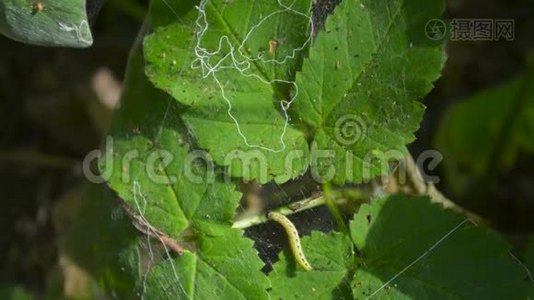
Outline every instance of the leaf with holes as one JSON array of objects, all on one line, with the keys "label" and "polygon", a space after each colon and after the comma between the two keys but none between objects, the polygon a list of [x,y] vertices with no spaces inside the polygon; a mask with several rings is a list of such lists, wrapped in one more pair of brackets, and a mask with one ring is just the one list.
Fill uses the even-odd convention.
[{"label": "leaf with holes", "polygon": [[296,84],[302,88],[292,108],[292,113],[298,116],[314,133],[312,149],[312,169],[317,177],[340,183],[348,181],[358,182],[387,172],[387,160],[402,158],[405,145],[414,139],[413,132],[418,128],[424,109],[423,105],[416,101],[430,91],[433,81],[438,78],[445,59],[442,43],[430,40],[424,36],[425,23],[431,19],[440,17],[443,7],[442,1],[404,0],[386,1],[364,0],[360,1],[343,1],[327,20],[325,30],[319,33],[315,42],[296,79]]},{"label": "leaf with holes", "polygon": [[274,1],[234,1],[214,0],[200,2],[197,10],[167,27],[161,28],[145,40],[144,52],[147,61],[146,72],[153,83],[170,94],[180,103],[186,106],[182,119],[201,147],[207,149],[218,164],[228,167],[231,175],[249,180],[253,179],[263,183],[275,178],[279,181],[285,181],[302,173],[308,166],[308,147],[303,133],[293,128],[286,111],[288,104],[298,92],[298,87],[291,82],[309,44],[308,33],[310,0],[297,0],[289,7]]},{"label": "leaf with holes", "polygon": [[372,296],[385,299],[452,299],[462,298],[501,299],[505,298],[524,299],[534,294],[534,285],[524,280],[526,276],[525,270],[509,255],[510,247],[504,239],[489,229],[476,226],[462,216],[445,210],[437,204],[431,204],[426,197],[413,198],[401,195],[397,195],[375,201],[372,205],[365,205],[361,207],[350,226],[352,238],[362,258],[361,266],[357,269],[352,282],[352,289],[355,297],[360,299]]}]

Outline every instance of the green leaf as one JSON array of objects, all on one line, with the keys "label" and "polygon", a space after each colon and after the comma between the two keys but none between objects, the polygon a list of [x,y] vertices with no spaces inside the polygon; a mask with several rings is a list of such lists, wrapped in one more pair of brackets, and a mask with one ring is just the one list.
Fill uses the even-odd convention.
[{"label": "green leaf", "polygon": [[181,18],[185,15],[192,10],[198,1],[194,0],[184,0],[180,1],[150,1],[149,6],[149,10],[147,16],[148,21],[149,21],[152,28],[156,28],[162,26],[168,25],[174,22],[177,18]]},{"label": "green leaf", "polygon": [[428,20],[440,17],[443,9],[443,1],[396,0],[392,1],[363,0],[359,1],[343,1],[327,20],[325,30],[319,33],[307,59],[303,63],[302,71],[297,74],[296,81],[301,91],[291,111],[314,132],[314,143],[312,147],[312,167],[319,177],[333,177],[334,182],[360,181],[389,171],[381,166],[387,158],[399,159],[405,151],[405,145],[414,139],[413,132],[418,129],[424,109],[423,105],[416,101],[431,90],[433,81],[438,78],[445,59],[442,45],[424,37],[425,24]]},{"label": "green leaf", "polygon": [[[520,153],[534,153],[534,140],[531,135],[534,130],[534,87],[531,83],[534,79],[534,67],[524,73],[510,80],[495,88],[483,90],[463,100],[452,107],[441,123],[437,136],[436,143],[437,147],[447,159],[444,162],[449,183],[457,193],[462,193],[475,181],[494,176],[500,171],[506,170],[512,167]],[[483,189],[488,189],[486,184]]]},{"label": "green leaf", "polygon": [[152,86],[142,73],[143,61],[138,50],[131,58],[125,84],[128,88],[124,91],[120,108],[115,113],[114,121],[105,147],[108,153],[100,163],[101,172],[108,179],[108,183],[131,207],[136,215],[142,215],[153,226],[167,234],[177,238],[189,227],[199,229],[204,226],[206,222],[216,224],[230,224],[241,193],[236,192],[234,184],[221,181],[208,167],[209,163],[201,159],[193,152],[185,128],[179,118],[180,110],[172,99]]},{"label": "green leaf", "polygon": [[45,1],[31,0],[2,0],[0,3],[0,33],[12,39],[25,43],[44,46],[85,47],[91,46],[93,41],[86,13],[85,0],[49,0]]},{"label": "green leaf", "polygon": [[148,275],[144,285],[140,287],[146,299],[269,299],[266,290],[270,284],[267,278],[260,270],[263,264],[252,247],[252,241],[243,238],[240,230],[225,228],[223,235],[215,237],[211,236],[202,236],[198,242],[200,250],[196,253],[186,252],[181,256],[170,260],[166,260],[154,266]]},{"label": "green leaf", "polygon": [[525,270],[509,255],[510,247],[504,239],[491,230],[476,226],[463,217],[445,210],[437,204],[431,204],[426,197],[411,198],[400,195],[374,201],[372,205],[362,206],[350,226],[352,238],[363,260],[352,281],[352,289],[356,298],[375,297],[385,299],[453,299],[462,298],[501,299],[505,298],[524,299],[534,294],[534,284],[525,281]]},{"label": "green leaf", "polygon": [[[252,242],[242,237],[242,231],[231,228],[231,222],[240,197],[232,181],[225,182],[217,174],[209,172],[209,161],[195,159],[196,152],[179,117],[181,109],[175,101],[149,83],[142,70],[144,63],[138,45],[130,56],[121,105],[116,113],[109,137],[104,148],[108,149],[106,156],[100,160],[100,172],[109,185],[125,202],[133,223],[139,228],[152,228],[169,236],[187,249],[183,255],[175,258],[171,256],[177,254],[164,247],[157,239],[147,239],[148,256],[141,267],[142,278],[131,282],[137,286],[135,292],[137,296],[145,295],[149,299],[166,299],[170,292],[173,299],[180,299],[184,294],[193,297],[212,294],[230,298],[245,294],[263,295],[269,284],[266,276],[259,270],[263,264],[252,247]],[[164,290],[160,286],[167,283]],[[197,287],[194,291],[189,288]]]},{"label": "green leaf", "polygon": [[289,252],[284,251],[279,260],[274,266],[274,270],[268,275],[272,282],[271,299],[347,299],[352,298],[347,277],[348,271],[352,268],[353,262],[353,246],[349,239],[345,235],[338,233],[325,234],[320,232],[312,232],[311,236],[302,238],[302,244],[306,257],[314,269],[308,272],[304,271],[296,267],[294,258]]},{"label": "green leaf", "polygon": [[[281,106],[282,101],[290,101],[294,86],[281,81],[293,81],[296,69],[300,64],[304,50],[293,51],[301,47],[307,48],[307,30],[309,19],[294,12],[284,11],[276,1],[234,1],[215,0],[207,2],[203,1],[200,6],[206,14],[207,26],[201,18],[197,20],[198,12],[194,11],[172,25],[160,29],[146,39],[144,49],[147,62],[146,73],[153,83],[170,94],[187,108],[181,117],[201,148],[208,149],[216,164],[228,167],[230,175],[263,183],[275,178],[279,181],[285,181],[302,173],[308,166],[308,146],[303,134],[290,126]],[[292,5],[292,9],[301,12],[309,12],[311,0],[298,0]],[[269,51],[271,43],[277,43],[276,50]],[[289,55],[295,59],[283,59]],[[277,60],[284,63],[267,62]],[[217,52],[212,55],[205,52]]]},{"label": "green leaf", "polygon": [[141,278],[140,269],[140,264],[137,234],[129,218],[118,204],[112,192],[104,186],[87,183],[84,188],[82,202],[79,208],[71,212],[75,219],[65,235],[61,237],[60,244],[63,251],[80,266],[89,272],[101,285],[106,292],[115,294],[121,298],[132,298],[135,284]]}]

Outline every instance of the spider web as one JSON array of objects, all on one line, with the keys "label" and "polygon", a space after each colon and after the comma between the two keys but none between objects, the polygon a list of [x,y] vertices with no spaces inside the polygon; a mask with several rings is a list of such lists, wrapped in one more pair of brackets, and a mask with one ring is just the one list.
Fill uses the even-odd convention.
[{"label": "spider web", "polygon": [[[157,282],[159,285],[159,290],[169,299],[175,298],[177,293],[185,295],[190,298],[183,286],[175,264],[175,258],[172,257],[171,251],[161,239],[158,239],[164,251],[163,257],[157,254],[156,246],[153,244],[156,237],[161,233],[152,228],[144,216],[144,212],[148,203],[147,199],[144,195],[138,182],[134,181],[133,185],[135,210],[147,227],[143,250],[148,253],[148,267],[143,275],[142,289],[139,297],[146,300],[145,293],[147,289],[147,279],[150,271],[150,267],[162,261],[166,262],[170,267],[167,271],[168,276],[157,276]],[[467,223],[477,226],[477,224],[468,219],[464,219],[441,236],[437,237],[435,242],[401,270],[395,274],[389,279],[367,296],[366,299],[376,298],[379,294],[390,286],[395,286],[396,279],[415,266],[425,258],[432,255],[433,251],[450,238]],[[258,234],[253,238],[263,247],[279,249],[280,239],[285,239],[285,235],[279,231],[273,230],[269,224],[262,225],[264,234]],[[510,252],[509,254],[514,261],[523,268],[528,276],[529,281],[534,282],[531,274],[527,267],[516,257]],[[307,215],[305,220],[318,220],[312,216],[324,215],[324,208],[322,214],[317,211],[308,211],[302,215]],[[271,238],[265,236],[266,232]],[[244,259],[242,264],[247,264]],[[288,242],[282,241],[282,245]],[[236,252],[236,257],[240,254]]]},{"label": "spider web", "polygon": [[[292,104],[297,98],[299,94],[299,86],[293,81],[280,78],[267,79],[253,71],[253,67],[257,62],[266,65],[284,65],[297,58],[298,53],[306,49],[311,43],[313,28],[313,23],[311,14],[292,9],[295,1],[288,5],[278,0],[279,9],[271,12],[262,18],[251,27],[237,47],[236,48],[228,35],[221,35],[218,41],[218,47],[214,50],[210,50],[202,44],[206,34],[210,29],[206,10],[209,0],[202,0],[196,8],[199,13],[195,23],[196,27],[195,31],[196,43],[194,47],[195,58],[190,68],[200,70],[203,79],[211,78],[220,91],[220,95],[227,105],[227,115],[233,122],[239,135],[248,148],[257,148],[271,152],[282,152],[287,148],[284,139],[288,128],[290,119],[288,111]],[[272,148],[249,142],[249,138],[245,135],[237,118],[233,111],[233,103],[225,85],[219,77],[220,71],[229,69],[237,71],[240,76],[253,79],[262,84],[269,86],[279,83],[291,85],[294,92],[290,99],[278,99],[284,118],[283,130],[279,138],[280,148]],[[267,58],[265,53],[261,52],[254,56],[248,53],[247,44],[255,32],[270,20],[281,14],[290,13],[299,18],[305,18],[308,24],[309,32],[305,41],[299,46],[291,50],[289,54],[280,58]],[[270,51],[274,51],[278,42],[273,40],[270,46]]]},{"label": "spider web", "polygon": [[[221,34],[217,49],[210,50],[202,44],[205,35],[210,28],[207,18],[206,7],[210,0],[202,0],[196,8],[198,12],[198,17],[195,22],[195,37],[194,54],[196,58],[190,66],[192,69],[199,70],[205,80],[211,79],[219,89],[221,97],[227,103],[227,115],[234,122],[236,129],[246,146],[273,152],[280,152],[286,149],[284,139],[289,123],[288,110],[298,96],[299,88],[296,82],[280,78],[267,79],[253,72],[253,65],[258,62],[271,65],[283,65],[296,58],[297,54],[310,46],[313,30],[312,15],[292,9],[293,4],[284,4],[281,0],[277,0],[280,9],[273,11],[252,26],[238,46],[234,46],[229,36]],[[237,71],[241,76],[253,79],[265,85],[271,86],[276,83],[283,83],[292,86],[294,92],[290,99],[278,99],[284,118],[284,125],[282,133],[279,138],[280,148],[272,148],[249,142],[248,138],[244,133],[238,120],[233,111],[233,102],[231,97],[227,96],[225,83],[220,79],[219,72],[229,69]],[[290,54],[278,59],[269,59],[260,53],[255,56],[250,55],[246,49],[247,43],[255,31],[276,15],[288,12],[307,19],[310,25],[310,33],[303,44],[292,50]],[[148,200],[144,197],[142,189],[138,182],[134,181],[132,187],[136,213],[149,229],[146,235],[145,243],[148,254],[148,265],[152,266],[158,262],[157,256],[153,239],[160,234],[150,224],[144,216]],[[159,282],[161,289],[170,299],[174,296],[168,287],[178,288],[181,293],[189,297],[182,284],[181,279],[177,271],[174,259],[171,255],[171,250],[160,238],[159,241],[164,248],[165,260],[169,262],[172,272],[171,276]],[[368,299],[378,294],[385,288],[390,285],[400,276],[415,265],[423,258],[430,255],[432,251],[464,225],[468,220],[466,219],[444,234],[432,245],[418,257],[371,294]],[[144,299],[147,288],[147,281],[150,270],[149,266],[143,276],[141,298]],[[168,109],[162,122],[165,122],[168,115]],[[265,242],[269,248],[274,245],[269,242]],[[169,4],[169,10],[173,10]]]},{"label": "spider web", "polygon": [[159,237],[161,233],[156,230],[148,221],[145,217],[145,213],[148,202],[142,192],[141,187],[137,181],[133,181],[132,191],[133,189],[133,199],[135,206],[136,213],[145,229],[146,233],[144,244],[148,255],[147,267],[142,277],[143,277],[142,288],[140,298],[145,300],[145,295],[147,288],[147,283],[148,277],[151,267],[158,262],[152,243],[154,237],[157,238],[163,247],[166,258],[169,262],[172,270],[173,280],[169,282],[160,282],[161,288],[165,293],[169,293],[167,287],[175,283],[185,296],[187,294],[182,284],[169,248],[163,240]]}]

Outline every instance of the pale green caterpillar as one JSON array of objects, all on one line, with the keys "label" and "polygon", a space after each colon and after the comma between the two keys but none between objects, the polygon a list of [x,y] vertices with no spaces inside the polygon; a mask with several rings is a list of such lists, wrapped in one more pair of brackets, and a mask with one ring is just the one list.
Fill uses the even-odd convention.
[{"label": "pale green caterpillar", "polygon": [[293,255],[298,265],[300,265],[304,270],[309,271],[313,269],[310,264],[305,257],[300,243],[300,239],[297,230],[293,224],[288,218],[281,214],[276,212],[269,212],[266,216],[270,219],[277,222],[283,226],[288,236],[290,247]]}]

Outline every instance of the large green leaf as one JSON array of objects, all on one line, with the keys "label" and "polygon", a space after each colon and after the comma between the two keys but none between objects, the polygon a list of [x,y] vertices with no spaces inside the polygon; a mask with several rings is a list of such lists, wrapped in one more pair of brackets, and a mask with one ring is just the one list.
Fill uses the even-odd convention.
[{"label": "large green leaf", "polygon": [[430,91],[433,81],[438,78],[445,59],[442,45],[424,37],[425,24],[428,20],[440,17],[443,9],[443,1],[406,0],[384,1],[364,0],[360,1],[343,1],[327,20],[325,30],[319,33],[307,59],[303,63],[302,71],[297,74],[296,82],[301,91],[291,111],[314,131],[314,143],[312,147],[312,167],[318,177],[333,177],[334,182],[359,181],[387,172],[386,158],[399,159],[405,151],[405,145],[414,139],[413,132],[418,128],[424,109],[423,105],[416,101]]},{"label": "large green leaf", "polygon": [[[437,147],[446,158],[444,162],[448,177],[449,183],[457,193],[462,193],[473,183],[495,175],[502,170],[506,170],[513,166],[518,155],[522,153],[532,153],[534,149],[534,140],[531,135],[534,130],[534,87],[531,83],[534,79],[534,68],[530,67],[527,71],[495,88],[481,91],[453,106],[441,123],[436,140]],[[483,188],[487,190],[487,183]]]},{"label": "large green leaf", "polygon": [[[416,101],[429,91],[444,62],[442,45],[424,37],[424,25],[428,20],[440,16],[443,6],[441,2],[405,1],[344,1],[328,21],[324,32],[319,33],[302,68],[293,84],[279,84],[272,79],[293,80],[293,73],[298,69],[302,51],[292,52],[307,40],[306,28],[308,20],[295,12],[277,15],[256,27],[261,17],[276,11],[278,4],[239,1],[228,2],[222,1],[202,1],[200,6],[206,14],[207,25],[194,13],[172,26],[162,29],[146,41],[147,74],[155,84],[189,107],[182,117],[202,148],[208,149],[218,164],[229,166],[232,175],[265,182],[273,177],[283,182],[305,170],[308,154],[302,133],[286,125],[285,119],[277,107],[280,99],[295,99],[290,108],[291,113],[308,127],[313,137],[312,154],[312,169],[317,177],[327,181],[333,177],[334,182],[359,181],[387,172],[387,159],[400,159],[405,152],[405,145],[413,140],[413,133],[418,127],[424,107]],[[284,64],[269,64],[258,58],[258,52],[276,59],[295,53],[296,59]],[[309,1],[297,1],[294,7],[309,8]],[[279,45],[273,52],[270,43],[274,41]],[[302,151],[291,155],[290,150]],[[273,82],[271,86],[261,81]],[[242,22],[242,15],[248,21]],[[284,136],[284,144],[279,140]]]},{"label": "large green leaf", "polygon": [[182,118],[200,146],[208,150],[218,164],[230,167],[229,171],[233,176],[265,182],[273,178],[283,181],[301,174],[307,167],[308,147],[303,134],[290,126],[288,119],[281,104],[292,99],[291,93],[296,93],[295,85],[285,82],[293,80],[296,69],[300,64],[304,50],[307,46],[309,19],[302,14],[309,12],[311,0],[298,0],[293,3],[290,11],[274,1],[235,1],[213,0],[200,2],[199,7],[204,14],[194,11],[167,27],[157,30],[155,34],[146,39],[144,51],[148,64],[145,72],[156,86],[165,90],[179,102],[187,106]]},{"label": "large green leaf", "polygon": [[12,39],[26,43],[45,46],[86,47],[90,46],[93,41],[86,13],[86,9],[85,0],[49,0],[45,1],[31,0],[2,0],[0,3],[0,33]]},{"label": "large green leaf", "polygon": [[338,233],[325,234],[320,232],[313,232],[311,236],[302,239],[302,245],[306,256],[314,270],[308,272],[300,270],[295,264],[294,257],[287,251],[281,256],[279,261],[274,266],[274,270],[268,275],[272,282],[271,297],[274,299],[349,299],[351,294],[347,276],[354,263],[353,260],[353,246],[349,239],[345,235]]},{"label": "large green leaf", "polygon": [[352,287],[355,298],[376,297],[380,299],[475,299],[525,299],[534,295],[534,283],[525,281],[526,274],[524,268],[513,259],[509,252],[511,247],[501,237],[491,230],[476,226],[463,217],[445,210],[437,204],[432,204],[425,197],[411,198],[400,195],[378,200],[371,205],[365,205],[361,207],[350,227],[353,241],[361,253],[362,261],[353,278]]}]

